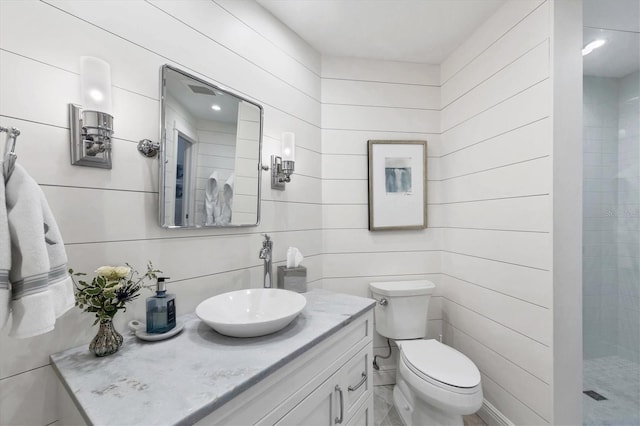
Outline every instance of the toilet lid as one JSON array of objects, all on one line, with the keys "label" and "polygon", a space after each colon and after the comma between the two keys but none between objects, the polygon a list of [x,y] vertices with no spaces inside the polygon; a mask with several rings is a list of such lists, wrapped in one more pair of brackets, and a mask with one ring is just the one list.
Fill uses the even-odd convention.
[{"label": "toilet lid", "polygon": [[413,341],[402,341],[401,346],[403,357],[407,364],[417,373],[421,373],[445,384],[461,388],[469,388],[477,386],[481,380],[479,371],[473,362],[463,354],[450,347],[443,344],[436,340],[417,340]]}]

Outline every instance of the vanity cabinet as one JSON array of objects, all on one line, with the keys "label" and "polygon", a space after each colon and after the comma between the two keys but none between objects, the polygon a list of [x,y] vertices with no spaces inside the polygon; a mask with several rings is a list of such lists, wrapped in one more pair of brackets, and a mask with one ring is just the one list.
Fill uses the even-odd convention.
[{"label": "vanity cabinet", "polygon": [[[365,412],[372,412],[372,401],[367,398],[371,392],[367,391],[369,379],[368,365],[371,359],[369,348],[365,348],[348,362],[281,419],[276,424],[280,426],[314,425],[351,424],[371,424],[358,422],[350,423],[355,413],[364,405]],[[369,401],[371,406],[365,406]]]},{"label": "vanity cabinet", "polygon": [[217,424],[222,425],[244,425],[248,424],[290,426],[303,425],[373,425],[373,399],[372,360],[373,313],[369,311],[268,378],[245,392],[196,424],[203,425]]}]

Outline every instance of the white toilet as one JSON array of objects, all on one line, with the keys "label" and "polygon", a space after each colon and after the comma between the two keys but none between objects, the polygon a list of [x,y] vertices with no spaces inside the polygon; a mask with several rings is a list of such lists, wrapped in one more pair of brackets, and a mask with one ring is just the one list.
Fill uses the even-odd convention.
[{"label": "white toilet", "polygon": [[383,336],[394,340],[400,349],[396,379],[396,384],[393,391],[394,403],[404,423],[408,426],[447,425],[463,425],[462,415],[475,413],[481,406],[483,398],[479,371],[473,362],[460,352],[433,339],[426,340],[428,303],[435,285],[427,280],[416,281],[371,283],[370,288],[373,296],[377,301],[374,313],[377,332]]}]

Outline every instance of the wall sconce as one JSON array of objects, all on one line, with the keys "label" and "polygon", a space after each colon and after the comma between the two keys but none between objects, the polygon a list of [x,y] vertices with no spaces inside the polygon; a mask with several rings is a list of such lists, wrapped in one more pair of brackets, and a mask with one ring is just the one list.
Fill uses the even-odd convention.
[{"label": "wall sconce", "polygon": [[284,132],[281,139],[282,147],[282,156],[272,155],[271,158],[271,189],[285,190],[285,184],[291,181],[290,175],[294,173],[295,157],[295,134],[291,132]]},{"label": "wall sconce", "polygon": [[113,132],[113,122],[111,98],[111,75],[109,63],[94,57],[82,56],[80,63],[80,74],[82,105],[69,104],[69,111],[71,146],[71,165],[76,165],[112,169],[111,155],[111,136]]}]

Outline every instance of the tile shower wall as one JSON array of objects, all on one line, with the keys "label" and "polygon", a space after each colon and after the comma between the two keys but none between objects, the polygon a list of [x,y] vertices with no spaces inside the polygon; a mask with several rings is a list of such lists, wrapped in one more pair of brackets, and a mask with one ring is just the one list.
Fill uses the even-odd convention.
[{"label": "tile shower wall", "polygon": [[481,371],[485,399],[515,424],[549,424],[552,420],[552,262],[551,158],[552,146],[551,102],[552,97],[551,66],[550,2],[518,1],[507,2],[443,63],[441,68],[442,90],[442,140],[437,198],[429,200],[442,208],[442,277],[443,297],[442,312],[445,341],[469,356]]},{"label": "tile shower wall", "polygon": [[640,99],[640,72],[637,71],[620,79],[618,90],[618,156],[617,160],[618,174],[618,203],[616,215],[618,222],[617,230],[618,296],[618,355],[636,363],[640,363],[640,281]]},{"label": "tile shower wall", "polygon": [[[441,220],[438,208],[432,201],[438,197],[438,188],[434,186],[438,182],[440,100],[439,67],[419,64],[330,57],[322,57],[322,169],[324,266],[322,283],[324,288],[363,296],[369,296],[368,283],[376,281],[411,280],[428,278],[436,283],[437,287],[429,309],[429,337],[437,337],[441,331],[441,323],[440,250]],[[427,208],[429,228],[422,231],[385,231],[369,232],[368,227],[368,167],[367,142],[371,140],[428,140],[428,159],[427,172],[428,185]],[[396,350],[394,345],[394,356],[386,360],[380,360],[382,371],[376,375],[376,383],[394,383]],[[374,352],[378,354],[387,354],[387,345],[384,339],[376,335]]]},{"label": "tile shower wall", "polygon": [[639,196],[639,124],[638,119],[639,73],[635,72],[622,78],[584,77],[584,218],[584,295],[583,314],[585,359],[617,355],[634,362],[639,362],[640,326],[638,322],[640,291],[639,286],[640,278],[638,261],[640,257]]},{"label": "tile shower wall", "polygon": [[[312,284],[321,278],[321,232],[320,59],[317,53],[253,2],[221,1],[212,2],[146,1],[113,2],[109,1],[1,1],[0,11],[0,124],[21,128],[17,149],[19,160],[43,188],[64,235],[70,264],[76,270],[90,272],[102,264],[120,264],[127,261],[142,268],[149,258],[171,278],[170,290],[176,293],[179,314],[192,311],[200,300],[218,293],[260,283],[262,265],[257,255],[264,231],[275,235],[275,260],[282,263],[287,245],[296,245],[304,252]],[[159,67],[166,62],[255,100],[265,107],[264,153],[278,152],[281,131],[295,131],[298,141],[296,176],[285,192],[271,191],[267,178],[262,182],[262,219],[260,227],[211,231],[165,230],[157,226],[158,181],[157,162],[138,155],[135,144],[142,138],[158,139]],[[59,419],[56,410],[57,381],[49,365],[48,355],[63,349],[87,343],[95,333],[90,315],[74,310],[60,319],[54,332],[22,341],[8,338],[6,329],[0,332],[0,425],[49,424]],[[111,63],[115,122],[114,169],[103,170],[71,166],[69,160],[67,103],[79,103],[78,62],[81,55],[99,56]],[[143,299],[116,320],[122,330],[126,321],[144,316]]]},{"label": "tile shower wall", "polygon": [[617,354],[618,330],[618,278],[617,235],[618,153],[618,79],[584,76],[583,112],[584,122],[584,199],[583,212],[584,216],[583,229],[584,260],[583,267],[583,308],[584,354],[585,359]]}]

